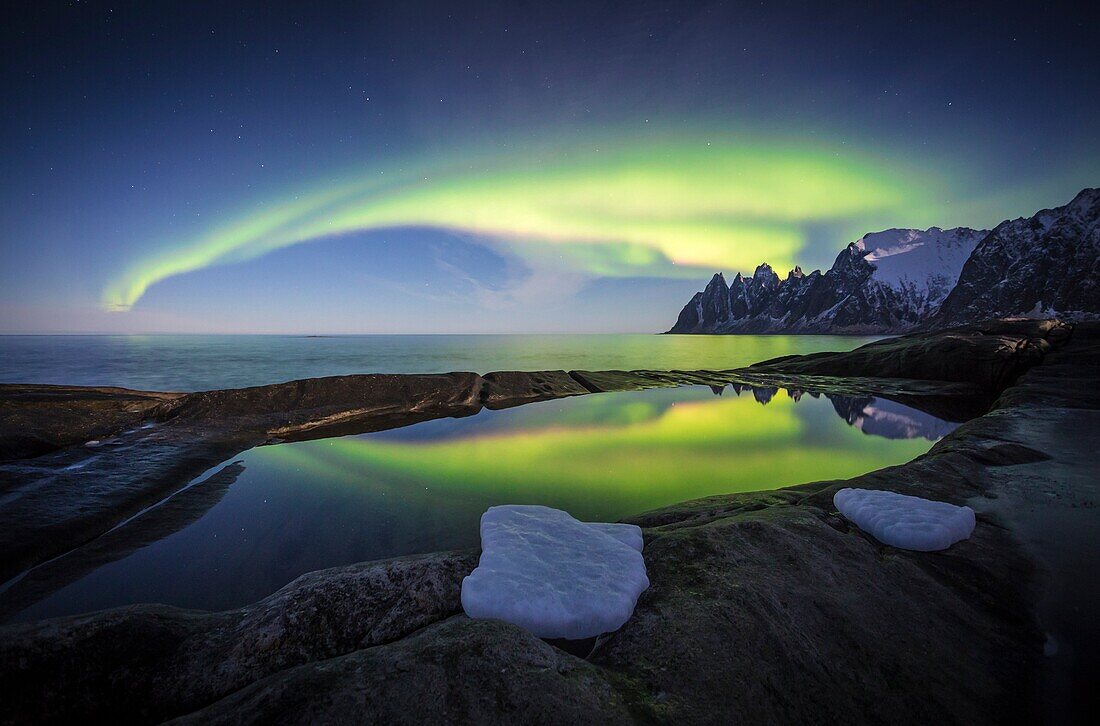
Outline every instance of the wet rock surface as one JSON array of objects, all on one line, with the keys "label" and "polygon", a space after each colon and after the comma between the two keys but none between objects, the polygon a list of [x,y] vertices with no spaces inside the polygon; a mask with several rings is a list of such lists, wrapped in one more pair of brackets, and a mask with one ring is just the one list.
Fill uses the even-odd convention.
[{"label": "wet rock surface", "polygon": [[977,540],[947,553],[924,559],[877,544],[823,506],[839,484],[811,487],[794,496],[723,498],[635,519],[647,529],[647,555],[653,584],[628,623],[595,654],[592,661],[610,668],[623,668],[646,684],[651,699],[663,693],[670,720],[700,723],[735,720],[753,723],[860,722],[990,722],[1030,708],[1027,678],[1036,662],[1040,640],[1027,615],[1026,594],[1016,583],[1026,582],[1029,566],[1002,530],[986,525]]},{"label": "wet rock surface", "polygon": [[7,620],[34,603],[102,566],[124,558],[136,551],[183,529],[200,518],[221,500],[245,467],[239,462],[234,462],[178,493],[127,525],[116,528],[94,539],[84,546],[76,548],[29,571],[7,588],[0,599],[0,621]]},{"label": "wet rock surface", "polygon": [[0,386],[0,461],[33,457],[68,446],[79,445],[106,437],[145,421],[180,398],[185,394],[136,391],[120,388],[18,384]]},{"label": "wet rock surface", "polygon": [[70,721],[80,713],[92,719],[150,722],[193,711],[273,673],[388,643],[461,611],[459,592],[461,579],[477,564],[477,553],[442,553],[337,568],[305,574],[264,600],[239,610],[211,614],[158,605],[130,606],[93,614],[7,627],[0,638],[0,668],[8,695],[0,708],[0,719],[7,721]]},{"label": "wet rock surface", "polygon": [[[965,423],[913,462],[845,480],[687,502],[632,518],[643,530],[650,585],[626,625],[601,640],[585,661],[503,623],[472,621],[457,613],[460,582],[476,563],[476,553],[422,556],[309,573],[256,605],[224,613],[200,613],[159,606],[139,606],[0,628],[0,678],[16,697],[0,702],[0,721],[70,721],[78,717],[150,722],[176,717],[196,722],[412,721],[687,722],[861,721],[983,723],[1027,718],[1044,705],[1046,621],[1081,602],[1055,601],[1041,611],[1042,557],[1020,543],[1015,516],[996,507],[1012,491],[1091,477],[1093,444],[1077,430],[1095,424],[1100,406],[1100,327],[1083,324],[1073,329],[1032,321],[899,339],[873,344],[837,360],[810,355],[740,371],[531,374],[493,381],[485,375],[440,403],[438,411],[480,405],[487,385],[502,387],[494,406],[527,396],[573,395],[620,386],[674,385],[673,380],[718,384],[766,380],[825,382],[829,370],[855,377],[834,386],[876,384],[900,396],[947,390],[966,392],[1011,380],[985,415]],[[904,552],[880,544],[838,515],[831,498],[842,487],[882,489],[975,507],[978,522],[971,538],[938,553]],[[979,376],[952,375],[955,386],[888,379],[904,362],[924,377],[955,367],[977,351],[991,360]],[[414,415],[434,414],[427,392]],[[1030,504],[1044,512],[1042,496]],[[312,419],[289,417],[292,426]]]},{"label": "wet rock surface", "polygon": [[[7,525],[0,529],[0,582],[87,542],[175,492],[209,468],[249,448],[271,442],[303,440],[383,430],[441,417],[473,415],[484,407],[504,408],[534,401],[589,393],[564,371],[531,373],[505,372],[479,376],[470,372],[438,375],[363,375],[301,380],[267,386],[183,394],[154,394],[116,389],[88,389],[46,386],[0,385],[0,452],[14,452],[0,462],[0,515]],[[37,440],[71,443],[33,456],[28,455],[26,430]],[[85,445],[92,433],[101,437],[91,448]]]},{"label": "wet rock surface", "polygon": [[196,724],[254,722],[308,723],[555,723],[586,724],[633,723],[629,701],[614,684],[614,674],[546,644],[518,627],[497,621],[476,621],[460,616],[428,627],[403,640],[375,648],[361,650],[326,662],[293,668],[256,683],[175,723]]},{"label": "wet rock surface", "polygon": [[1009,386],[1023,373],[1043,360],[1045,355],[1070,337],[1073,328],[1061,322],[1016,319],[994,321],[986,324],[904,336],[877,341],[845,353],[825,353],[774,359],[749,366],[751,371],[847,377],[853,375],[971,383],[987,391],[1000,392]]}]

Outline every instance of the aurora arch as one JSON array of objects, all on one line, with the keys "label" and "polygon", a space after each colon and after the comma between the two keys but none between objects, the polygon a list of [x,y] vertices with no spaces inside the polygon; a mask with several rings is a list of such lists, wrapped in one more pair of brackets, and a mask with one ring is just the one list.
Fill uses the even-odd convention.
[{"label": "aurora arch", "polygon": [[934,203],[927,190],[939,186],[932,175],[846,146],[781,140],[753,135],[697,136],[668,139],[627,139],[614,143],[563,146],[524,154],[470,154],[432,163],[406,164],[398,175],[375,169],[354,181],[294,197],[211,230],[208,234],[135,260],[105,286],[101,303],[106,310],[129,311],[152,285],[171,277],[212,266],[248,260],[288,246],[349,233],[403,227],[429,227],[468,233],[496,242],[532,264],[560,264],[595,276],[684,277],[705,269],[750,270],[764,260],[783,270],[793,265],[806,242],[808,229],[825,225],[858,235],[873,223],[918,217]]}]

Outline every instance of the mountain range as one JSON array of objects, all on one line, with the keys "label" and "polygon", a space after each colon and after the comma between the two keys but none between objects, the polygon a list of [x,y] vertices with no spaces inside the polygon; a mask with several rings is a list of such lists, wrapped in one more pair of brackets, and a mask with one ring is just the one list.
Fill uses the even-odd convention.
[{"label": "mountain range", "polygon": [[749,278],[738,272],[729,284],[720,272],[684,307],[670,333],[815,333],[890,334],[1016,315],[1078,317],[1100,314],[1100,188],[1087,188],[1065,206],[1040,211],[1032,217],[1005,221],[988,231],[967,228],[893,229],[867,234],[841,251],[829,271],[805,273],[797,266],[783,279],[765,262]]}]

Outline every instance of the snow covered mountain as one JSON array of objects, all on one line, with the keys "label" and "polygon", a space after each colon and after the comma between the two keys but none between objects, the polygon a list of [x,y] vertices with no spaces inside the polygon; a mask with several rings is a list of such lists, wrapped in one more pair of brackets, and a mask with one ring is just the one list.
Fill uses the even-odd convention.
[{"label": "snow covered mountain", "polygon": [[720,272],[684,307],[670,333],[902,333],[918,327],[941,326],[1011,315],[1100,314],[1100,189],[1085,189],[1066,206],[1040,212],[1033,217],[1003,222],[990,232],[966,228],[894,229],[868,234],[845,247],[828,271],[804,274],[798,266],[783,280],[765,263],[748,278],[738,273],[729,286]]},{"label": "snow covered mountain", "polygon": [[1100,187],[1082,190],[1068,205],[1041,211],[1032,217],[1002,222],[978,245],[964,266],[957,284],[932,320],[932,325],[943,326],[1012,315],[1061,316],[1097,315],[1100,311]]},{"label": "snow covered mountain", "polygon": [[927,230],[895,229],[869,234],[846,246],[826,273],[816,270],[806,275],[798,266],[783,280],[765,263],[747,279],[738,273],[730,286],[719,272],[684,308],[670,333],[795,332],[864,333],[898,332],[915,328],[935,312],[952,289],[970,253],[987,232],[963,228],[944,230],[934,227]]},{"label": "snow covered mountain", "polygon": [[914,310],[925,316],[935,311],[954,287],[969,256],[987,232],[963,228],[948,230],[933,227],[924,231],[904,229],[893,229],[882,232],[868,234],[856,242],[857,247],[866,251],[865,259],[875,267],[872,279],[897,291],[912,303]]}]

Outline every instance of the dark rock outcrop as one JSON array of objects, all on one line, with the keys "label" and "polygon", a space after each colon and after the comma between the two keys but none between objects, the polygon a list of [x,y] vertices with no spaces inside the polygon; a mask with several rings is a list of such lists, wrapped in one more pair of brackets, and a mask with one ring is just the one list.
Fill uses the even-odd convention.
[{"label": "dark rock outcrop", "polygon": [[69,722],[81,713],[93,721],[153,722],[195,710],[274,673],[392,642],[461,611],[459,596],[460,581],[477,564],[477,553],[442,553],[338,568],[305,574],[266,599],[239,610],[211,614],[158,605],[131,606],[88,615],[7,627],[0,637],[0,667],[6,691],[0,710],[0,721]]},{"label": "dark rock outcrop", "polygon": [[22,385],[0,385],[0,461],[33,457],[61,448],[104,438],[148,420],[185,394],[150,392],[108,387],[82,387],[26,384]]},{"label": "dark rock outcrop", "polygon": [[1041,211],[1031,217],[1002,222],[980,242],[964,266],[957,283],[931,322],[938,326],[959,324],[1024,313],[1040,316],[1074,316],[1082,313],[1100,315],[1100,188],[1083,189],[1068,205]]},{"label": "dark rock outcrop", "polygon": [[518,627],[497,621],[476,621],[460,616],[429,626],[407,638],[374,648],[364,649],[319,664],[313,663],[286,670],[252,685],[204,709],[172,722],[183,724],[235,724],[244,721],[258,723],[503,723],[622,724],[648,720],[644,712],[632,713],[628,690],[615,687],[625,678],[566,653],[538,639]]},{"label": "dark rock outcrop", "polygon": [[877,341],[848,352],[815,354],[780,358],[751,365],[749,371],[840,377],[858,375],[972,383],[987,391],[1002,391],[1057,345],[1064,343],[1071,335],[1072,327],[1055,320],[1044,321],[1020,319],[996,321],[980,325],[928,333],[920,333]]}]

